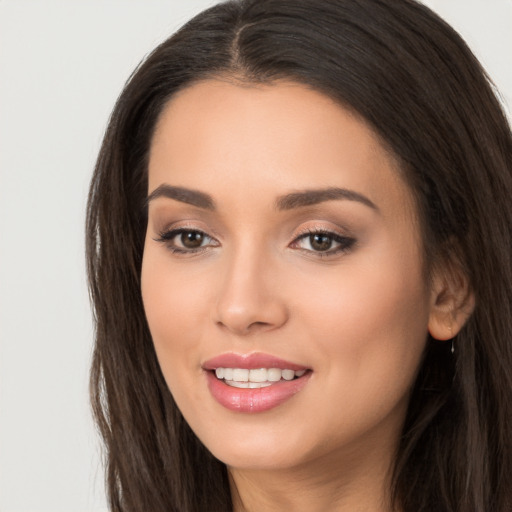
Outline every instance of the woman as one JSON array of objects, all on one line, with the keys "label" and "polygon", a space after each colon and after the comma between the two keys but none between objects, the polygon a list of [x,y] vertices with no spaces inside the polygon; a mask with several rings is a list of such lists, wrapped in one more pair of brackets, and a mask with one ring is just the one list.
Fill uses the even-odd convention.
[{"label": "woman", "polygon": [[506,512],[512,507],[512,438],[508,424],[512,413],[511,233],[512,147],[510,128],[481,67],[458,35],[424,6],[413,1],[351,0],[247,0],[222,3],[200,14],[159,47],[141,65],[128,82],[114,109],[92,180],[88,211],[88,265],[97,326],[91,383],[94,412],[106,444],[108,491],[112,511],[228,511],[281,510]]}]

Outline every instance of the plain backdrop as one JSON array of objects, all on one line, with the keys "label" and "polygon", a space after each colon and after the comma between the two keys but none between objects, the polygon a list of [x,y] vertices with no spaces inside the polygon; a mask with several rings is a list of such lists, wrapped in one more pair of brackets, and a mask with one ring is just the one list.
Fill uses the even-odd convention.
[{"label": "plain backdrop", "polygon": [[[215,2],[210,0],[0,0],[0,457],[0,512],[97,512],[106,510],[99,445],[89,412],[87,375],[92,345],[92,325],[85,278],[84,251],[84,214],[88,183],[110,110],[125,81],[140,59],[191,16]],[[425,2],[448,20],[467,40],[501,91],[505,102],[512,106],[512,0],[431,0]]]}]

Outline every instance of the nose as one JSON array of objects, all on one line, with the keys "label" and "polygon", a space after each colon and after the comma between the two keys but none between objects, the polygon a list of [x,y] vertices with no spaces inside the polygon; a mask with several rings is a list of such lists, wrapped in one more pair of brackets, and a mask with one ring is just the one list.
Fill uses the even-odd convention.
[{"label": "nose", "polygon": [[258,332],[263,332],[277,329],[286,323],[289,315],[285,298],[285,292],[280,281],[280,272],[276,265],[272,265],[269,258],[262,254],[258,254],[253,251],[241,251],[226,263],[226,269],[222,277],[216,308],[216,322],[219,327],[239,336],[246,336]]}]

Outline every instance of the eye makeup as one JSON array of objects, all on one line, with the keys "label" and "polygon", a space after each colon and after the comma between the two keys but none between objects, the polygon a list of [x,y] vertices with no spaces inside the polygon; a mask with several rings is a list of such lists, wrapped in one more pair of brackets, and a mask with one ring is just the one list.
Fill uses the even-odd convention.
[{"label": "eye makeup", "polygon": [[315,256],[325,257],[329,257],[341,254],[347,252],[352,248],[356,241],[353,237],[344,236],[332,231],[324,229],[315,229],[308,228],[299,235],[295,239],[290,246],[305,251],[315,253]]},{"label": "eye makeup", "polygon": [[189,228],[177,228],[159,233],[159,238],[154,239],[155,241],[163,243],[172,253],[179,254],[195,254],[199,252],[202,252],[210,247],[216,247],[220,244],[214,239],[201,230]]},{"label": "eye makeup", "polygon": [[[342,235],[333,231],[325,229],[308,228],[299,232],[292,242],[289,247],[321,257],[332,257],[349,251],[356,242],[355,238]],[[195,254],[220,246],[220,243],[213,237],[201,230],[190,227],[179,227],[165,231],[159,233],[159,237],[154,240],[163,244],[174,254],[180,255]]]}]

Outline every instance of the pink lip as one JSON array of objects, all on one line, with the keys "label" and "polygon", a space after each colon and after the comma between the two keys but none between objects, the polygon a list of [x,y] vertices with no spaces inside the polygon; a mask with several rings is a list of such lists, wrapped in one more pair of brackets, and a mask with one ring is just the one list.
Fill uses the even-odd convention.
[{"label": "pink lip", "polygon": [[203,364],[210,392],[215,400],[224,407],[235,412],[252,413],[263,412],[275,408],[291,398],[305,386],[311,377],[312,371],[307,371],[302,377],[289,381],[282,380],[266,387],[253,389],[247,388],[236,388],[226,384],[215,376],[214,370],[219,367],[254,369],[261,368],[273,368],[290,369],[296,371],[309,369],[304,366],[282,360],[270,355],[257,353],[246,355],[240,355],[232,353],[227,353],[209,360]]},{"label": "pink lip", "polygon": [[266,368],[273,368],[290,369],[296,371],[309,369],[306,366],[300,365],[280,359],[268,354],[260,353],[242,354],[244,355],[233,353],[226,353],[211,359],[205,362],[202,367],[206,370],[214,370],[219,367],[251,369]]}]

